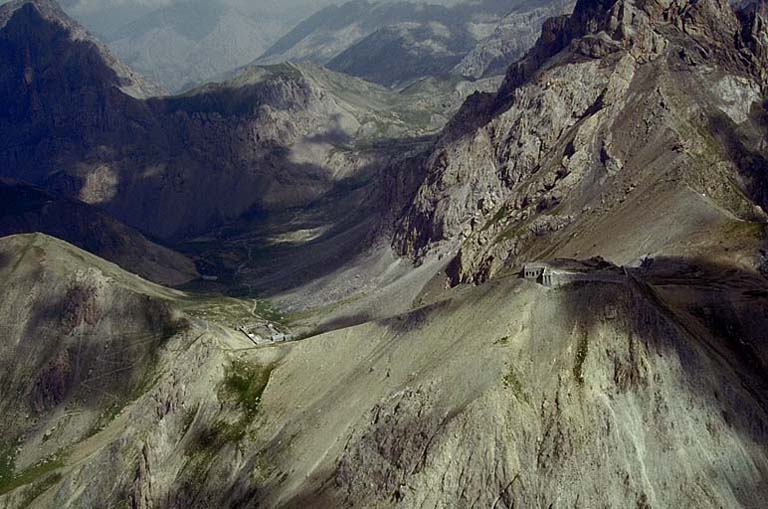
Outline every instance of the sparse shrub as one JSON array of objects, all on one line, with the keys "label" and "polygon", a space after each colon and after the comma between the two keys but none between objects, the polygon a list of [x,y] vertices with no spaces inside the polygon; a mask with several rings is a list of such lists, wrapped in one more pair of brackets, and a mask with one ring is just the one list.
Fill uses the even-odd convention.
[{"label": "sparse shrub", "polygon": [[220,399],[233,403],[242,413],[235,422],[219,419],[211,425],[197,434],[193,447],[193,451],[210,453],[218,450],[228,443],[239,442],[245,435],[249,425],[257,414],[263,393],[276,366],[272,364],[264,366],[246,360],[235,360],[227,369],[219,394]]},{"label": "sparse shrub", "polygon": [[35,483],[25,491],[23,500],[20,507],[26,507],[30,506],[32,502],[50,488],[60,482],[63,476],[59,473],[54,473]]},{"label": "sparse shrub", "polygon": [[575,360],[573,368],[573,376],[580,385],[584,383],[583,366],[588,354],[589,345],[588,342],[588,336],[586,332],[582,332],[579,338]]},{"label": "sparse shrub", "polygon": [[511,390],[517,399],[525,402],[529,402],[528,398],[524,391],[523,385],[520,379],[515,371],[513,366],[510,365],[508,371],[503,378],[503,382],[505,387]]},{"label": "sparse shrub", "polygon": [[509,336],[505,336],[503,337],[498,339],[492,344],[497,345],[507,345],[509,342]]},{"label": "sparse shrub", "polygon": [[0,466],[0,495],[3,495],[22,486],[38,481],[48,474],[62,467],[63,467],[66,454],[64,450],[60,450],[54,454],[23,470],[18,473],[14,473],[14,464],[15,460],[12,455],[9,462],[8,455],[4,454]]},{"label": "sparse shrub", "polygon": [[235,360],[227,370],[224,381],[224,397],[233,397],[248,419],[252,419],[257,411],[264,391],[268,383],[275,365],[261,366],[255,363],[242,360]]}]

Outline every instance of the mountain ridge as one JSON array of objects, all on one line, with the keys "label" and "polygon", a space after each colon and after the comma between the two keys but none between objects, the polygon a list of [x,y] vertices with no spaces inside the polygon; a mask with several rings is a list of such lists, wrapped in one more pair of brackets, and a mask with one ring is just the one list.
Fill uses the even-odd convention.
[{"label": "mountain ridge", "polygon": [[406,2],[371,2],[359,0],[339,6],[330,6],[309,17],[276,43],[254,62],[262,64],[288,60],[313,62],[394,88],[406,86],[416,80],[429,76],[457,75],[476,79],[494,74],[486,71],[493,68],[497,74],[505,65],[517,59],[536,39],[539,24],[550,14],[569,11],[572,2],[556,2],[549,6],[537,1],[508,3],[486,0],[475,4],[435,5],[423,6]]},{"label": "mountain ridge", "polygon": [[152,281],[171,286],[181,285],[199,277],[193,262],[182,255],[148,240],[138,232],[121,224],[97,208],[78,201],[57,196],[40,188],[0,179],[0,236],[37,232],[57,237]]},{"label": "mountain ridge", "polygon": [[[521,262],[547,240],[566,256],[613,253],[622,264],[664,247],[663,242],[644,252],[639,246],[641,231],[623,252],[605,236],[588,247],[571,236],[595,228],[595,222],[613,221],[613,227],[632,231],[631,221],[622,226],[614,209],[627,200],[635,202],[641,195],[667,197],[665,208],[692,201],[691,188],[740,218],[760,224],[764,221],[763,183],[759,104],[764,92],[765,64],[759,45],[755,54],[740,41],[754,37],[726,2],[702,1],[686,9],[686,2],[637,6],[631,2],[579,1],[571,17],[554,18],[545,23],[540,41],[519,63],[512,65],[499,92],[472,97],[448,126],[423,171],[424,182],[395,242],[400,252],[418,257],[433,248],[456,252],[451,275],[453,283],[484,280],[505,266]],[[674,87],[681,82],[697,92],[700,106],[686,110],[688,100]],[[682,228],[674,249],[683,249],[689,225]],[[660,193],[657,182],[668,177],[674,184]],[[724,119],[708,118],[706,108],[724,112]],[[700,84],[708,79],[719,84],[703,91]],[[712,172],[710,160],[719,160],[719,173]],[[684,163],[700,168],[699,173],[685,171]],[[707,69],[705,59],[717,65]],[[656,128],[642,129],[643,122]]]},{"label": "mountain ridge", "polygon": [[[733,6],[721,0],[579,0],[571,16],[550,18],[536,45],[497,82],[490,81],[453,109],[477,84],[429,78],[396,92],[308,64],[247,67],[234,76],[178,96],[141,101],[121,93],[98,52],[76,52],[65,30],[54,30],[39,16],[0,31],[0,100],[16,106],[16,125],[0,117],[0,164],[94,202],[175,238],[209,277],[184,291],[162,288],[61,240],[39,234],[0,237],[0,317],[0,395],[0,508],[126,506],[136,509],[203,507],[691,507],[759,507],[768,496],[768,171],[765,4]],[[54,88],[39,75],[66,76],[60,52],[74,64],[94,63]],[[29,49],[40,61],[18,59],[17,48]],[[283,309],[253,298],[267,294]],[[17,216],[36,205],[26,200]],[[49,201],[49,191],[29,191]]]},{"label": "mountain ridge", "polygon": [[[461,86],[443,88],[440,95],[403,96],[319,68],[289,66],[243,70],[244,76],[262,74],[269,79],[213,85],[179,96],[138,99],[120,92],[120,79],[103,47],[72,40],[65,25],[40,17],[30,3],[22,3],[0,34],[0,55],[6,72],[0,80],[0,97],[13,106],[11,114],[0,119],[2,176],[23,180],[101,207],[126,224],[167,240],[199,234],[250,211],[283,209],[303,205],[332,189],[338,180],[387,156],[363,146],[359,151],[350,140],[357,137],[362,145],[431,135],[439,129],[466,92]],[[190,207],[198,194],[208,198]]]}]

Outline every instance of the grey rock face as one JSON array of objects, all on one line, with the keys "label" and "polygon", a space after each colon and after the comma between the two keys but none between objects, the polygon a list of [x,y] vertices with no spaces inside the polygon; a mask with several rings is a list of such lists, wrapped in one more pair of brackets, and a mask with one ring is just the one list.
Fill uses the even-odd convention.
[{"label": "grey rock face", "polygon": [[[760,134],[760,99],[765,89],[765,65],[754,26],[760,23],[759,9],[738,13],[723,2],[651,4],[581,1],[570,17],[554,18],[545,23],[539,43],[521,61],[512,65],[498,94],[470,100],[446,130],[424,169],[424,180],[394,242],[401,252],[418,257],[434,249],[458,252],[450,270],[453,282],[481,281],[522,257],[535,255],[538,236],[549,230],[548,242],[563,242],[582,254],[613,250],[618,259],[628,261],[643,254],[633,240],[622,252],[609,237],[592,237],[589,231],[610,215],[615,232],[632,230],[632,221],[616,210],[624,201],[650,192],[660,178],[671,178],[670,194],[683,193],[663,206],[686,202],[685,187],[703,190],[722,208],[745,220],[760,219],[765,201],[765,147]],[[736,152],[726,133],[745,137]],[[706,157],[719,161],[716,171]],[[582,234],[583,241],[567,240]],[[719,115],[730,116],[724,124]]]}]

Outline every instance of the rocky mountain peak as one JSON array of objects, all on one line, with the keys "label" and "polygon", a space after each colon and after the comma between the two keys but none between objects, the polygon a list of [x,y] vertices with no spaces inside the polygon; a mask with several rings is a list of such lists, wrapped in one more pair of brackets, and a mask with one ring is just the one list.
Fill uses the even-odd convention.
[{"label": "rocky mountain peak", "polygon": [[[0,50],[6,49],[11,53],[16,52],[17,59],[23,57],[33,64],[39,59],[33,57],[35,53],[33,46],[45,53],[58,52],[59,56],[51,68],[59,68],[71,64],[75,54],[81,55],[77,59],[88,59],[91,63],[90,67],[92,73],[100,74],[103,85],[116,86],[129,95],[138,98],[160,95],[162,91],[157,87],[149,83],[113,56],[104,44],[96,39],[83,27],[67,15],[54,0],[17,0],[0,6],[0,30],[4,30],[0,44]],[[24,65],[24,81],[29,82],[35,75],[33,65]],[[65,54],[72,58],[63,58]]]},{"label": "rocky mountain peak", "polygon": [[[448,272],[453,282],[484,281],[505,264],[529,256],[536,239],[575,238],[607,217],[644,181],[651,195],[660,179],[675,172],[668,208],[689,199],[686,194],[691,188],[706,189],[721,208],[748,221],[754,216],[752,208],[766,205],[762,166],[766,160],[760,116],[766,91],[766,1],[734,6],[723,0],[686,1],[579,0],[572,15],[548,19],[536,46],[522,59],[511,66],[497,94],[472,97],[449,125],[426,162],[423,182],[394,242],[399,251],[419,258],[431,250],[458,250]],[[610,247],[597,238],[589,245],[576,247],[569,255],[602,254]],[[617,255],[626,262],[641,254],[627,248]],[[711,172],[713,157],[722,170]],[[577,244],[581,241],[563,240],[563,245]],[[622,222],[614,218],[610,230]]]},{"label": "rocky mountain peak", "polygon": [[99,46],[100,52],[108,53],[106,47],[90,35],[86,29],[76,21],[66,14],[59,4],[54,0],[14,0],[0,6],[0,29],[5,28],[11,20],[15,19],[17,23],[21,20],[34,21],[43,20],[65,30],[69,38],[74,41],[86,41]]},{"label": "rocky mountain peak", "polygon": [[710,57],[725,61],[732,60],[733,41],[742,35],[755,33],[755,37],[747,35],[748,40],[765,38],[765,30],[759,31],[765,19],[765,0],[760,0],[747,9],[754,14],[745,16],[751,23],[740,22],[737,13],[727,0],[580,0],[576,4],[572,15],[548,19],[543,25],[541,37],[528,55],[509,69],[501,96],[522,83],[548,59],[567,47],[571,47],[575,56],[598,58],[626,49],[639,63],[657,58],[667,47],[669,35],[673,29],[694,39]]}]

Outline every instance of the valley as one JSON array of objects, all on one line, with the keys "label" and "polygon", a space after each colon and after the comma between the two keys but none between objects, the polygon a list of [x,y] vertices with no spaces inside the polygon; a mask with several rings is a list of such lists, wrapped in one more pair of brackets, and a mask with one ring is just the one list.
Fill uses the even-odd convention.
[{"label": "valley", "polygon": [[[320,8],[249,64],[231,62],[181,93],[167,94],[130,69],[51,0],[17,0],[0,5],[0,303],[0,508],[453,507],[760,507],[768,493],[768,250],[766,239],[768,183],[768,7],[765,1],[738,3],[708,0],[446,3],[360,2]],[[219,17],[178,5],[158,17],[182,30],[200,28]]]}]

